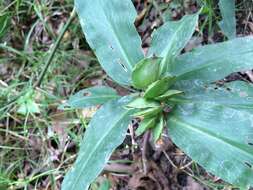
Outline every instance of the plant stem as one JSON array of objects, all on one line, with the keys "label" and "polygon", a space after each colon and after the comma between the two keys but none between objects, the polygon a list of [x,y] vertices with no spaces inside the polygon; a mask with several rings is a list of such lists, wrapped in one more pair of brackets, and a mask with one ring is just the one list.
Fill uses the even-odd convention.
[{"label": "plant stem", "polygon": [[150,168],[148,164],[148,160],[147,155],[148,148],[150,135],[150,131],[149,130],[145,132],[144,136],[142,151],[142,157],[143,171],[144,175],[148,175],[147,174]]},{"label": "plant stem", "polygon": [[45,64],[45,66],[39,77],[38,81],[35,83],[33,87],[35,88],[40,86],[43,80],[48,69],[51,64],[57,49],[62,39],[68,28],[74,19],[76,14],[75,8],[74,7],[71,13],[70,17],[67,22],[62,29],[53,47]]},{"label": "plant stem", "polygon": [[129,174],[133,174],[135,169],[134,168],[134,167],[130,165],[130,166],[122,164],[114,163],[113,164],[109,164],[105,165],[104,169],[102,170],[109,172],[120,173]]}]

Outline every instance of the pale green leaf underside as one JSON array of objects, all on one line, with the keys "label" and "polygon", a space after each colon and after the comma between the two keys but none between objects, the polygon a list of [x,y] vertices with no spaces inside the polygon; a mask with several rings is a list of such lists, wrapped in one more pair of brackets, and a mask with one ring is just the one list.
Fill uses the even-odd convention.
[{"label": "pale green leaf underside", "polygon": [[103,86],[99,86],[97,87],[93,87],[82,90],[71,96],[67,102],[60,106],[60,108],[64,109],[65,107],[70,108],[83,108],[91,106],[93,106],[105,103],[110,100],[118,98],[117,92],[113,89],[109,87]]},{"label": "pale green leaf underside", "polygon": [[220,0],[219,2],[219,6],[222,17],[222,21],[218,23],[220,24],[219,25],[224,34],[230,39],[232,39],[236,37],[236,26],[235,9],[235,0]]},{"label": "pale green leaf underside", "polygon": [[205,102],[214,103],[214,102],[224,106],[227,106],[237,108],[242,108],[253,109],[253,85],[242,81],[237,81],[229,83],[227,83],[223,86],[218,86],[213,84],[207,85],[199,83],[193,83],[190,81],[183,81],[177,83],[176,88],[184,91],[184,94],[181,95],[170,99],[171,101],[181,103],[192,103],[190,102],[198,103]]},{"label": "pale green leaf underside", "polygon": [[122,1],[116,0],[75,0],[75,4],[79,16],[80,22],[88,43],[95,53],[100,63],[107,74],[120,84],[129,85],[131,80],[131,72],[135,64],[143,58],[143,53],[141,47],[141,41],[135,28],[134,23],[136,16],[136,12],[131,0],[126,0]]},{"label": "pale green leaf underside", "polygon": [[153,138],[154,142],[156,142],[161,136],[164,126],[164,118],[161,116],[159,119],[159,121],[156,125],[152,130]]},{"label": "pale green leaf underside", "polygon": [[103,105],[93,117],[84,135],[84,137],[81,143],[80,150],[76,161],[72,169],[68,173],[64,179],[62,187],[62,190],[87,190],[89,186],[95,179],[99,175],[115,148],[121,144],[125,137],[128,126],[131,120],[132,111],[122,108],[132,99],[128,97],[124,97],[118,100],[113,100]]},{"label": "pale green leaf underside", "polygon": [[180,56],[173,62],[171,66],[170,75],[179,76],[178,80],[193,80],[196,82],[200,82],[209,83],[218,80],[222,79],[231,73],[246,70],[253,69],[253,37],[245,37],[243,38],[238,38],[226,42],[203,46],[204,47],[194,49],[192,52],[186,53]]},{"label": "pale green leaf underside", "polygon": [[210,172],[226,181],[244,188],[253,185],[253,169],[249,167],[253,165],[253,115],[251,110],[242,110],[244,109],[237,110],[233,108],[229,108],[221,105],[208,102],[203,102],[198,104],[192,103],[180,104],[168,119],[169,134],[175,144],[179,147],[194,160]]},{"label": "pale green leaf underside", "polygon": [[152,35],[152,39],[151,46],[149,50],[148,55],[151,56],[155,55],[159,57],[163,57],[162,63],[161,66],[161,70],[165,69],[165,72],[168,66],[172,59],[180,53],[180,52],[185,46],[190,39],[195,30],[195,28],[198,22],[198,14],[200,13],[195,13],[197,14],[184,16],[180,21],[171,21],[167,22],[162,26],[155,31]]},{"label": "pale green leaf underside", "polygon": [[127,103],[126,107],[131,108],[142,109],[149,108],[160,107],[160,106],[159,102],[154,101],[152,100],[148,100],[144,98],[140,97],[139,97],[135,99],[128,104]]},{"label": "pale green leaf underside", "polygon": [[136,131],[135,132],[137,136],[139,136],[143,134],[143,133],[149,129],[154,127],[156,123],[157,118],[155,117],[151,118],[143,118],[145,119],[141,121]]}]

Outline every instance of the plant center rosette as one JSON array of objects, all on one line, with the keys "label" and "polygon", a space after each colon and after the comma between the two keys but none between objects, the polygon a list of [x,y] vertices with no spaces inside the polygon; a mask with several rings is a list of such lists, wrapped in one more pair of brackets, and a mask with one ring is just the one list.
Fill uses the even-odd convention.
[{"label": "plant center rosette", "polygon": [[167,113],[172,109],[173,109],[174,103],[171,102],[170,99],[183,93],[183,92],[175,89],[171,89],[171,88],[175,82],[176,77],[172,76],[160,75],[160,66],[163,58],[153,57],[151,58],[146,58],[137,63],[132,73],[132,79],[133,85],[136,89],[143,90],[138,97],[131,102],[125,107],[128,109],[135,109],[139,110],[132,116],[141,119],[138,129],[136,131],[137,136],[143,134],[146,130],[151,129],[153,133],[154,140],[156,141],[160,138],[164,124]]}]

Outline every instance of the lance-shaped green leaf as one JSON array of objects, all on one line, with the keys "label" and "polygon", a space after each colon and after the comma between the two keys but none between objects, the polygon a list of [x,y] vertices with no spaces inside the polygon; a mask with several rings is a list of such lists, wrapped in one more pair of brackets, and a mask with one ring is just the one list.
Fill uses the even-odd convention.
[{"label": "lance-shaped green leaf", "polygon": [[150,108],[144,109],[133,114],[134,117],[144,117],[148,118],[149,117],[153,117],[159,115],[162,111],[162,107],[153,107],[155,108]]},{"label": "lance-shaped green leaf", "polygon": [[109,76],[111,77],[120,84],[129,85],[131,80],[131,73],[134,65],[143,58],[143,53],[141,47],[141,41],[135,28],[134,23],[136,16],[136,12],[131,0],[117,1],[119,0],[76,0],[75,2],[81,25],[86,37],[88,43],[95,53],[100,63]]},{"label": "lance-shaped green leaf", "polygon": [[170,133],[169,134],[175,144],[179,147],[196,162],[197,162],[208,171],[228,182],[246,189],[248,187],[253,185],[253,139],[253,111],[248,109],[237,109],[213,103],[204,103],[193,103],[179,104],[178,106],[168,118],[168,125]]},{"label": "lance-shaped green leaf", "polygon": [[170,89],[172,90],[169,90],[163,94],[153,99],[157,100],[162,101],[172,97],[173,96],[178,95],[183,93],[183,91],[176,90]]},{"label": "lance-shaped green leaf", "polygon": [[126,105],[127,108],[134,108],[138,109],[149,108],[155,108],[160,106],[160,103],[156,101],[152,100],[148,100],[144,98],[140,97],[137,98],[129,103],[129,104]]},{"label": "lance-shaped green leaf", "polygon": [[198,83],[202,82],[207,83],[222,79],[231,73],[240,71],[244,70],[248,70],[253,68],[253,37],[246,37],[242,38],[238,38],[226,42],[203,46],[204,47],[194,49],[192,52],[183,54],[183,55],[177,57],[177,59],[173,62],[171,66],[170,75],[177,76],[179,80],[193,80],[192,82]]},{"label": "lance-shaped green leaf", "polygon": [[151,58],[146,58],[142,60],[136,64],[132,73],[132,78],[133,86],[138,89],[144,89],[146,88],[152,83],[159,79],[159,69],[161,61],[161,58],[153,57]]},{"label": "lance-shaped green leaf", "polygon": [[67,102],[60,106],[60,109],[69,108],[83,108],[97,105],[102,104],[110,100],[118,98],[117,92],[113,89],[109,87],[103,86],[99,86],[101,87],[93,87],[82,90],[72,96],[71,95],[69,99]]},{"label": "lance-shaped green leaf", "polygon": [[220,0],[219,2],[219,6],[222,17],[222,21],[218,23],[220,24],[219,25],[224,34],[230,39],[232,39],[236,37],[236,26],[235,9],[235,0]]},{"label": "lance-shaped green leaf", "polygon": [[155,55],[159,57],[163,57],[163,59],[160,68],[160,74],[166,72],[169,65],[173,58],[175,58],[185,46],[190,39],[194,32],[197,24],[198,22],[198,17],[199,13],[196,13],[196,14],[184,16],[180,21],[171,21],[167,22],[162,26],[155,31],[152,35],[152,39],[151,46],[149,50],[148,55],[151,56]]},{"label": "lance-shaped green leaf", "polygon": [[188,103],[193,102],[197,103],[206,102],[215,103],[229,107],[253,109],[253,85],[242,81],[236,81],[234,82],[228,83],[223,86],[209,85],[210,86],[194,85],[187,85],[187,83],[181,84],[182,85],[178,88],[187,87],[183,89],[186,89],[182,95],[170,98],[170,101],[180,103]]},{"label": "lance-shaped green leaf", "polygon": [[199,103],[203,102],[216,103],[226,106],[238,108],[244,108],[253,109],[253,85],[242,81],[237,81],[229,83],[227,83],[223,86],[218,86],[213,84],[211,85],[196,84],[192,84],[191,82],[187,83],[187,81],[183,81],[183,82],[177,84],[177,88],[180,89],[185,89],[183,94],[179,96],[173,97],[169,100],[173,102],[184,103],[192,103],[190,102]]},{"label": "lance-shaped green leaf", "polygon": [[154,142],[158,141],[161,136],[163,130],[164,124],[165,123],[164,120],[163,116],[160,116],[159,121],[156,125],[152,130],[152,133]]},{"label": "lance-shaped green leaf", "polygon": [[151,128],[155,127],[156,122],[157,118],[158,117],[153,117],[151,118],[146,118],[142,121],[140,122],[139,126],[136,131],[136,135],[138,136],[142,135],[145,131]]},{"label": "lance-shaped green leaf", "polygon": [[110,156],[116,147],[120,145],[124,139],[127,131],[128,125],[130,124],[132,111],[122,108],[132,99],[128,97],[124,97],[118,100],[113,100],[104,104],[92,118],[82,140],[79,153],[77,159],[74,164],[72,168],[68,173],[64,179],[62,187],[62,190],[87,190],[89,186],[95,179],[99,175]]},{"label": "lance-shaped green leaf", "polygon": [[176,81],[175,79],[177,78],[173,77],[166,77],[162,79],[155,82],[150,85],[149,85],[144,94],[144,98],[154,98],[162,94],[168,90],[175,82]]}]

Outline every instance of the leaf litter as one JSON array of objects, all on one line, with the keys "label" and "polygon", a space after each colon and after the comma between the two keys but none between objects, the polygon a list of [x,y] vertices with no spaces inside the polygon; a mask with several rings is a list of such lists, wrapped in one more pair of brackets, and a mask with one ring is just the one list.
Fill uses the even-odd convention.
[{"label": "leaf litter", "polygon": [[[55,105],[50,104],[48,109],[50,124],[41,116],[37,116],[34,120],[32,118],[28,119],[28,130],[30,134],[27,138],[20,127],[26,119],[21,116],[12,113],[0,121],[0,141],[1,145],[5,145],[18,146],[27,148],[27,152],[24,151],[12,152],[1,151],[0,156],[1,160],[7,157],[11,159],[6,164],[6,166],[0,166],[8,169],[7,165],[16,162],[20,154],[27,158],[20,161],[21,172],[17,169],[12,175],[16,175],[13,180],[19,180],[23,181],[30,176],[42,175],[42,177],[30,182],[27,186],[28,190],[38,186],[39,189],[60,189],[60,183],[63,176],[60,172],[65,172],[65,168],[69,166],[73,161],[78,148],[78,144],[80,137],[73,134],[81,134],[85,131],[75,113],[63,113],[58,111]],[[108,172],[105,170],[102,176],[108,178],[111,184],[111,188],[116,190],[131,189],[145,189],[149,190],[154,189],[179,189],[194,190],[213,189],[217,187],[231,187],[219,179],[207,173],[200,167],[193,162],[170,141],[168,137],[169,131],[163,131],[162,139],[156,144],[152,141],[152,137],[148,140],[147,145],[146,154],[148,169],[146,175],[143,171],[142,156],[143,138],[128,135],[124,142],[110,158],[116,162],[128,162],[117,166],[119,172],[126,166],[134,171],[131,175],[118,172]],[[169,19],[178,20],[186,13],[191,13],[196,12],[197,8],[196,1],[192,0],[188,0],[181,4],[176,1],[167,1],[159,0],[155,1],[158,7],[146,0],[135,0],[134,2],[138,12],[136,23],[138,30],[142,37],[144,46],[144,51],[148,49],[150,42],[150,36],[153,30],[163,24],[164,20]],[[32,32],[27,51],[31,53],[38,50],[44,53],[49,49],[53,42],[53,36],[58,34],[58,30],[62,24],[67,18],[68,13],[63,10],[60,10],[53,13],[49,16],[45,16],[54,34],[51,36],[48,30],[40,20]],[[183,51],[189,51],[195,47],[208,43],[213,43],[222,40],[222,36],[218,31],[210,35],[205,29],[202,36],[194,36],[190,42]],[[20,66],[13,61],[11,65],[5,64],[0,64],[0,89],[2,94],[2,88],[7,89],[16,71]],[[79,84],[78,88],[88,87],[92,84],[105,84],[116,88],[120,94],[127,94],[127,92],[119,87],[109,80],[103,80],[103,73],[99,73],[98,76],[92,75]],[[246,11],[240,11],[237,16],[240,18],[239,31],[240,35],[246,35],[253,34],[252,25],[253,22],[252,17],[248,16]],[[90,63],[80,59],[80,55],[76,55],[77,61],[70,59],[70,64],[62,70],[55,71],[54,75],[68,72],[70,67],[75,66],[79,72],[84,68],[83,62],[86,70]],[[252,70],[231,75],[222,81],[222,83],[235,80],[246,80],[252,82]],[[17,27],[23,24],[22,32],[26,33],[31,25],[31,21],[35,20],[35,14],[30,17],[32,20],[21,23],[17,18],[13,19],[13,24]],[[80,111],[81,118],[85,118],[85,122],[90,119],[98,107],[93,107]],[[51,81],[49,93],[56,93],[58,86],[57,81]],[[21,77],[24,81],[28,79],[32,72],[31,70],[25,70]],[[61,88],[61,95],[65,96],[71,92],[70,86]],[[11,53],[0,50],[0,55],[13,58],[16,56]],[[28,144],[23,140],[9,136],[13,131],[16,136],[22,135],[23,139],[28,139]],[[9,37],[11,42],[20,42],[17,36]],[[69,41],[74,35],[70,32],[65,37],[65,41]],[[14,43],[13,47],[21,49],[20,43]],[[52,168],[58,171],[54,173],[47,174]],[[83,78],[81,76],[73,82],[78,82]],[[135,130],[138,126],[138,122],[132,126]],[[244,162],[248,167],[252,167],[251,163]],[[32,128],[36,125],[43,126],[40,128]],[[55,184],[50,180],[52,174]],[[79,48],[79,43],[72,45]],[[37,162],[36,167],[33,167],[33,162]],[[248,144],[253,146],[253,142],[249,141]],[[18,58],[15,62],[22,62]],[[9,97],[4,97],[4,100],[9,99]],[[87,50],[88,53],[92,56],[91,52]],[[242,97],[246,95],[241,92]],[[41,112],[45,111],[43,106]],[[36,50],[34,44],[38,46]],[[30,103],[34,106],[34,101]],[[15,90],[21,90],[16,87]],[[16,93],[14,90],[10,93]],[[5,40],[9,42],[7,37]],[[71,44],[67,44],[70,48]]]}]

